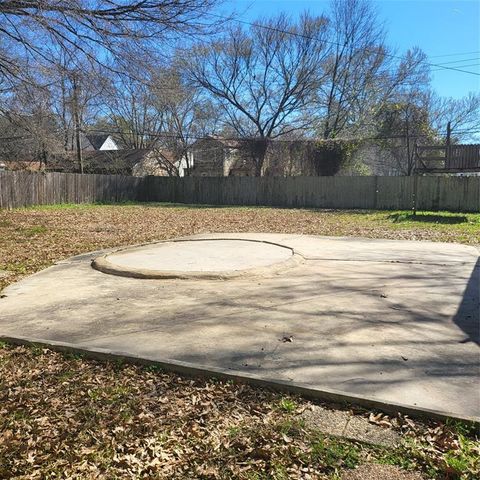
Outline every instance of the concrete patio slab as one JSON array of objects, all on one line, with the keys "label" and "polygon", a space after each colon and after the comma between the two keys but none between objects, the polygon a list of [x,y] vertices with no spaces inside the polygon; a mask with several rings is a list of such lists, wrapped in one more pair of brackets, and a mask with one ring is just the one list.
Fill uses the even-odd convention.
[{"label": "concrete patio slab", "polygon": [[94,268],[105,273],[138,278],[224,279],[244,276],[273,274],[286,270],[301,263],[303,257],[296,255],[292,248],[262,240],[227,238],[210,239],[183,239],[171,240],[133,247],[129,247],[105,254],[98,257],[91,263]]},{"label": "concrete patio slab", "polygon": [[72,345],[84,350],[121,351],[128,355],[254,378],[271,380],[319,391],[328,391],[390,404],[402,404],[418,409],[434,410],[460,417],[480,417],[479,287],[480,267],[476,248],[455,244],[269,234],[222,234],[191,237],[197,239],[229,239],[267,241],[292,249],[304,262],[288,270],[221,280],[198,279],[141,279],[109,275],[91,268],[91,260],[106,252],[82,255],[60,263],[5,289],[0,300],[0,336],[25,338]]}]

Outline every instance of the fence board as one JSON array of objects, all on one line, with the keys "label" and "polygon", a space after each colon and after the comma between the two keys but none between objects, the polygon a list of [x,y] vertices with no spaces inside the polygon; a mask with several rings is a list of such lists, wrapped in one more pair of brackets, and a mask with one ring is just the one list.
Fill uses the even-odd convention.
[{"label": "fence board", "polygon": [[0,172],[0,208],[16,208],[30,205],[97,202],[110,203],[129,201],[158,202],[223,205],[258,205],[302,208],[369,209],[401,210],[411,209],[415,202],[418,209],[480,212],[480,177],[311,177],[188,177],[184,178],[170,177],[132,177],[109,175],[13,172]]}]

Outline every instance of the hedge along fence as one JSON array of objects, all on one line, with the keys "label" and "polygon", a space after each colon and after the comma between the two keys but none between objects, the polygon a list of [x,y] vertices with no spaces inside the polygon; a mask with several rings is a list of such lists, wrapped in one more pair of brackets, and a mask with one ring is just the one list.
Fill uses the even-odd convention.
[{"label": "hedge along fence", "polygon": [[288,207],[310,207],[315,208],[408,210],[415,206],[420,210],[443,210],[473,212],[480,212],[480,177],[274,177],[183,177],[131,177],[115,175],[9,172],[0,172],[0,208],[11,208],[45,204],[137,201],[144,202],[167,202],[221,205],[258,205]]}]

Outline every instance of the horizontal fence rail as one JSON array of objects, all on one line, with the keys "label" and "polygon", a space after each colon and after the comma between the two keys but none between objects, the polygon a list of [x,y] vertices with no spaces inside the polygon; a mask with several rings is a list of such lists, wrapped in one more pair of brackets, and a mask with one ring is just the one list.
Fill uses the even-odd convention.
[{"label": "horizontal fence rail", "polygon": [[193,204],[230,205],[254,205],[307,208],[408,210],[414,208],[433,211],[444,210],[470,212],[480,212],[480,177],[442,177],[438,176],[404,177],[201,177],[131,177],[115,175],[9,172],[0,172],[0,208],[13,208],[46,204],[73,203],[113,203],[127,201],[152,202],[169,202]]},{"label": "horizontal fence rail", "polygon": [[0,208],[13,208],[46,204],[111,202],[136,201],[138,195],[141,190],[143,181],[142,177],[135,177],[115,175],[73,174],[53,173],[5,172],[0,172]]},{"label": "horizontal fence rail", "polygon": [[480,145],[476,144],[471,145],[428,146],[418,146],[416,149],[416,169],[421,172],[438,171],[480,171]]}]

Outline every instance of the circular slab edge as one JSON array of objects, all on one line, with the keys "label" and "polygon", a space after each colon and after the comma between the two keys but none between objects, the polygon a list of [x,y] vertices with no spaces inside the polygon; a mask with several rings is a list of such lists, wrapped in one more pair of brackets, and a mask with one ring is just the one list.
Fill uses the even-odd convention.
[{"label": "circular slab edge", "polygon": [[[144,279],[186,279],[222,280],[253,276],[257,277],[268,276],[282,273],[301,264],[305,259],[291,247],[270,241],[241,238],[187,239],[173,239],[119,248],[112,252],[109,252],[92,260],[91,264],[94,269],[104,273],[124,277]],[[256,243],[266,244],[287,249],[291,251],[291,255],[288,259],[277,262],[270,265],[248,268],[239,270],[221,271],[200,271],[160,270],[139,268],[116,264],[109,260],[109,257],[115,254],[132,250],[147,246],[159,244],[186,242],[194,242],[213,241],[242,241]]]}]

